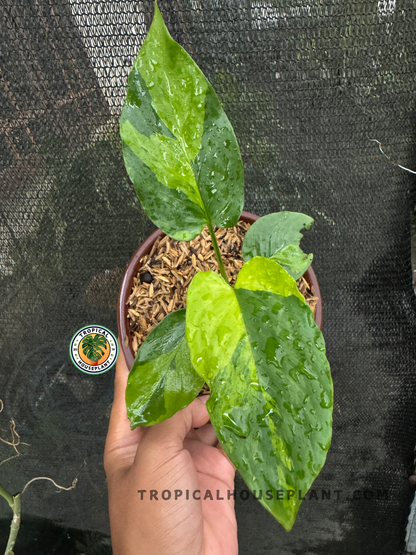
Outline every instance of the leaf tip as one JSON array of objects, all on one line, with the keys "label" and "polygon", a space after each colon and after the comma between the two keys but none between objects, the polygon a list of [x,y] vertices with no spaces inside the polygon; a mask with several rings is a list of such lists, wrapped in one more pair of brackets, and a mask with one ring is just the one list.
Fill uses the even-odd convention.
[{"label": "leaf tip", "polygon": [[287,532],[291,531],[295,523],[297,516],[298,511],[299,509],[299,505],[290,510],[288,513],[285,514],[284,518],[278,518],[278,520]]},{"label": "leaf tip", "polygon": [[282,524],[284,528],[287,531],[285,532],[290,532],[293,527],[294,523],[294,521],[289,523],[284,522],[284,524],[282,521]]},{"label": "leaf tip", "polygon": [[163,17],[158,6],[157,0],[155,0],[154,8],[154,12],[153,23],[160,23],[164,26],[162,27],[166,27],[164,21]]}]

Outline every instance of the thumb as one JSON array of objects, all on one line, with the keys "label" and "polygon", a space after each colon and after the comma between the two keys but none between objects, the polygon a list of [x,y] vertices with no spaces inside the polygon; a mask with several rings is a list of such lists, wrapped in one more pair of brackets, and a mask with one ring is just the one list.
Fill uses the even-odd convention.
[{"label": "thumb", "polygon": [[129,372],[121,346],[119,346],[119,356],[116,365],[116,369],[114,383],[114,399],[111,412],[108,434],[109,441],[131,436],[130,422],[127,416],[127,410],[125,396]]},{"label": "thumb", "polygon": [[191,429],[201,427],[209,421],[209,415],[205,405],[206,399],[198,397],[187,407],[179,411],[170,418],[161,423],[148,428],[146,435],[142,438],[142,446],[157,448],[163,449],[164,456],[173,456],[183,449],[183,443],[187,434]]},{"label": "thumb", "polygon": [[111,412],[109,426],[106,439],[104,454],[104,467],[108,477],[116,470],[130,467],[136,453],[137,447],[144,432],[143,428],[137,428],[131,431],[130,422],[127,416],[127,410],[125,398],[125,394],[129,372],[123,353],[120,347],[119,356],[116,365],[116,369],[114,387],[114,400]]}]

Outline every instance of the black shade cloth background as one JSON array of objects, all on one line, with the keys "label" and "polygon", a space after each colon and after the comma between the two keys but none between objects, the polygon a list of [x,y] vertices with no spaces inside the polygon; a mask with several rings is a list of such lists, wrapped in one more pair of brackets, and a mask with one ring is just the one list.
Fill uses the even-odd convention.
[{"label": "black shade cloth background", "polygon": [[[416,168],[415,133],[416,6],[410,0],[334,1],[160,0],[160,8],[173,37],[185,47],[214,86],[235,129],[244,162],[246,179],[246,210],[262,215],[279,210],[303,211],[316,220],[303,241],[304,250],[312,252],[323,299],[325,337],[334,380],[335,395],[333,443],[324,469],[312,487],[332,491],[331,499],[305,501],[290,535],[252,498],[243,502],[238,495],[245,485],[237,478],[237,510],[241,553],[286,555],[397,554],[404,549],[405,526],[413,494],[407,479],[412,467],[416,428],[416,323],[410,259],[410,212],[414,199],[414,177],[388,162],[371,139],[379,139],[387,153],[406,167]],[[102,460],[113,390],[113,370],[101,376],[86,376],[72,367],[68,353],[71,336],[83,325],[97,323],[116,331],[116,305],[118,290],[125,266],[137,246],[154,229],[136,199],[122,162],[118,125],[128,71],[151,22],[153,2],[78,0],[2,0],[0,7],[0,240],[0,395],[5,407],[0,416],[2,438],[12,417],[23,440],[22,455],[0,465],[0,481],[14,493],[34,476],[48,476],[67,487],[78,474],[76,489],[58,493],[52,484],[40,480],[30,485],[23,498],[23,522],[15,553],[111,553],[105,477]],[[0,548],[6,542],[10,511],[4,502],[0,503]],[[352,500],[353,491],[387,491],[387,498]],[[0,462],[14,453],[0,442]]]}]

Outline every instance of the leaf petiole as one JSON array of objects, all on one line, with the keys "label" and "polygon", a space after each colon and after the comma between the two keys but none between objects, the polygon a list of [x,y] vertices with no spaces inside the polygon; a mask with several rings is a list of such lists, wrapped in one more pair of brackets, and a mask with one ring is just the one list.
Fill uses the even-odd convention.
[{"label": "leaf petiole", "polygon": [[220,273],[223,279],[225,280],[228,285],[230,283],[229,282],[225,269],[219,248],[213,228],[211,222],[208,222],[208,227],[211,238],[215,253],[219,266]]}]

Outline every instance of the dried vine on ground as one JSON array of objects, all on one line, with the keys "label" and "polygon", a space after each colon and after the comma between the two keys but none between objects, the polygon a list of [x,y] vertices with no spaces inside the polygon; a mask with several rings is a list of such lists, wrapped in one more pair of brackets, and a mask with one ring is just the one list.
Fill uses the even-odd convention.
[{"label": "dried vine on ground", "polygon": [[[5,553],[5,555],[13,555],[15,545],[21,522],[21,497],[29,485],[36,480],[46,480],[52,482],[59,490],[70,490],[76,487],[78,479],[76,476],[70,487],[65,487],[58,485],[52,478],[42,476],[33,478],[26,483],[21,492],[12,495],[5,487],[0,484],[0,496],[6,500],[13,512],[13,516],[10,527],[10,531]],[[0,438],[2,442],[11,446],[14,448],[17,454],[2,461],[0,465],[22,454],[17,450],[17,445],[30,445],[21,441],[20,436],[16,430],[16,425],[14,419],[11,419],[10,426],[12,437],[12,441],[11,442],[1,437]],[[0,414],[4,408],[4,402],[0,398]],[[84,465],[86,464],[84,460]]]}]

